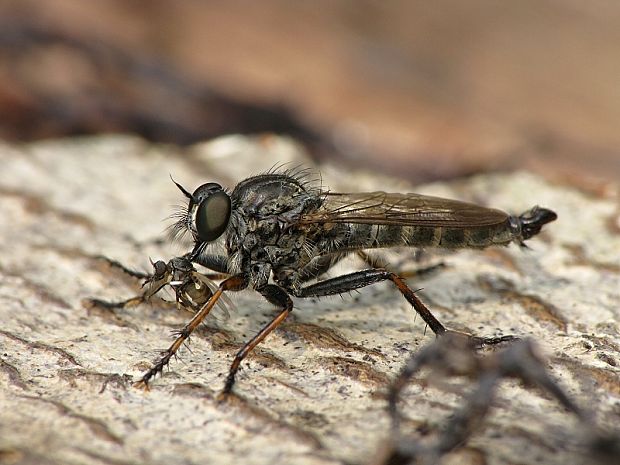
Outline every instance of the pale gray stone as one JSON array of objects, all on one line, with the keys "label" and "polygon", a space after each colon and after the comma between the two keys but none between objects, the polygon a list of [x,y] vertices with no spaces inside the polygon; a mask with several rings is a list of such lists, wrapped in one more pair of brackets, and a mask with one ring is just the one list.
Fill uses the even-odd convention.
[{"label": "pale gray stone", "polygon": [[[279,164],[314,166],[293,141],[276,137],[248,138],[232,135],[185,150],[153,145],[132,137],[110,136],[0,146],[0,463],[93,464],[309,464],[368,463],[389,434],[384,390],[410,354],[434,339],[398,292],[387,284],[367,288],[351,296],[296,301],[296,309],[283,327],[270,336],[244,364],[234,391],[242,398],[222,405],[215,401],[235,351],[270,318],[274,310],[251,290],[231,297],[230,318],[221,311],[198,332],[163,377],[155,378],[148,393],[131,386],[171,340],[171,331],[182,326],[189,316],[160,301],[118,311],[89,310],[81,304],[86,297],[120,300],[140,292],[140,284],[92,257],[101,253],[139,270],[150,271],[149,258],[166,259],[187,251],[187,245],[165,242],[166,217],[184,200],[168,176],[192,190],[204,181],[216,181],[231,188],[241,179]],[[426,255],[423,263],[446,262],[446,270],[409,283],[448,327],[483,335],[511,334],[534,337],[549,358],[548,369],[578,403],[596,412],[600,426],[620,425],[620,213],[614,185],[598,196],[567,185],[553,184],[526,172],[482,175],[456,182],[418,186],[418,192],[474,201],[518,213],[536,204],[554,209],[560,217],[522,250],[518,247]],[[444,463],[476,463],[569,464],[579,451],[583,428],[553,400],[508,380],[500,391],[494,411],[464,449],[445,457]],[[429,386],[418,380],[406,390],[402,403],[408,432],[420,424],[439,425],[461,404],[466,381],[445,381]],[[321,167],[323,185],[335,191],[383,190],[406,191],[415,189],[402,181],[328,165]],[[387,252],[392,262],[405,268],[417,265],[410,250]],[[352,259],[340,269],[359,268],[363,264]]]}]

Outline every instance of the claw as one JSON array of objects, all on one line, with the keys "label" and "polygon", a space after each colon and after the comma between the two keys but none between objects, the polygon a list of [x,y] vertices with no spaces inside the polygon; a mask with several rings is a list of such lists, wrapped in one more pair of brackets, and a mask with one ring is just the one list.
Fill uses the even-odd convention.
[{"label": "claw", "polygon": [[142,379],[133,384],[133,387],[136,388],[141,389],[146,392],[150,392],[150,388],[148,383],[146,380]]},{"label": "claw", "polygon": [[216,400],[218,404],[223,404],[228,402],[233,395],[230,391],[223,390],[216,396]]}]

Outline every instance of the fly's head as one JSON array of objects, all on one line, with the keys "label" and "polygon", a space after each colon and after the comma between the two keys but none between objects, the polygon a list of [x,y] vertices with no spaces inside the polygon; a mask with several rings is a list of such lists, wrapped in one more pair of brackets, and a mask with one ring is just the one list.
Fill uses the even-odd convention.
[{"label": "fly's head", "polygon": [[229,223],[232,209],[230,197],[218,183],[206,183],[198,187],[194,192],[190,193],[184,188],[173,180],[176,185],[189,200],[187,205],[182,207],[173,216],[178,219],[171,227],[171,236],[175,239],[182,238],[185,234],[190,233],[196,244],[209,243],[218,239],[225,231]]}]

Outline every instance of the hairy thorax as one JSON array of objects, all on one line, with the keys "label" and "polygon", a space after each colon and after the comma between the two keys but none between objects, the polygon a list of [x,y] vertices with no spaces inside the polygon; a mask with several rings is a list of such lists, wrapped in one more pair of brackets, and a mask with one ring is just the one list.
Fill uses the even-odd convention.
[{"label": "hairy thorax", "polygon": [[311,239],[312,231],[297,224],[297,220],[301,215],[319,208],[322,201],[319,193],[305,188],[304,184],[293,179],[273,174],[256,177],[238,185],[231,195],[233,209],[230,226],[227,232],[227,250],[230,257],[232,272],[245,272],[249,275],[251,286],[256,289],[265,285],[272,273],[276,282],[288,288],[295,282],[296,273],[310,262],[315,254],[315,248]]}]

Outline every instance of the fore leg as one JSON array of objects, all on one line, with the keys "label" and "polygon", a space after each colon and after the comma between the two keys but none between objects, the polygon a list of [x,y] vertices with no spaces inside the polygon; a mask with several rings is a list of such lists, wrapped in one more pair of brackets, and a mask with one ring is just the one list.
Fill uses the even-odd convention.
[{"label": "fore leg", "polygon": [[148,389],[148,384],[149,380],[162,370],[170,361],[184,342],[189,338],[192,333],[202,322],[209,313],[221,296],[224,291],[238,291],[246,288],[248,284],[247,278],[243,275],[237,275],[231,277],[220,283],[217,290],[187,324],[179,331],[176,339],[173,343],[164,353],[163,357],[148,371],[141,378],[135,385],[144,387]]},{"label": "fore leg", "polygon": [[223,279],[231,274],[228,271],[228,257],[221,255],[199,255],[199,256],[192,258],[188,256],[188,260],[201,265],[217,273],[213,274],[205,275],[210,279],[216,279],[214,280]]},{"label": "fore leg", "polygon": [[285,290],[277,285],[269,284],[258,291],[270,302],[282,310],[249,341],[245,343],[235,356],[229,371],[222,394],[226,395],[231,392],[233,386],[235,381],[235,376],[239,369],[241,362],[247,355],[275,329],[283,322],[293,309],[293,302]]}]

